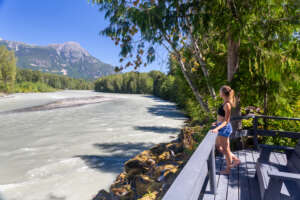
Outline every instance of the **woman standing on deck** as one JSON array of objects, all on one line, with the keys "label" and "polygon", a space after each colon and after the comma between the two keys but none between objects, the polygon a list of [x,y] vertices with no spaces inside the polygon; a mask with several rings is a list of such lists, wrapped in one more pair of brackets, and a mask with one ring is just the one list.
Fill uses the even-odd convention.
[{"label": "woman standing on deck", "polygon": [[220,172],[222,174],[229,174],[231,168],[237,166],[240,162],[240,160],[231,152],[230,147],[230,143],[229,139],[230,135],[232,132],[232,127],[230,121],[231,112],[231,108],[235,106],[235,103],[234,90],[229,87],[230,86],[224,85],[220,88],[220,96],[223,100],[223,102],[218,109],[217,122],[216,127],[211,131],[218,134],[216,141],[216,145],[218,150],[223,154],[225,155],[226,159],[226,169]]}]

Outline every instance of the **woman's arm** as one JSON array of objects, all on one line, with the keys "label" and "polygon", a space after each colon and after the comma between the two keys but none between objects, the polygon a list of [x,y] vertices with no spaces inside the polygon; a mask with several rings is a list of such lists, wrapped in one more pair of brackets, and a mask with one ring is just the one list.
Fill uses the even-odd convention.
[{"label": "woman's arm", "polygon": [[224,108],[225,112],[225,120],[218,126],[214,129],[211,131],[217,133],[218,131],[219,130],[228,124],[230,120],[231,110],[231,105],[228,103],[225,104],[225,110]]}]

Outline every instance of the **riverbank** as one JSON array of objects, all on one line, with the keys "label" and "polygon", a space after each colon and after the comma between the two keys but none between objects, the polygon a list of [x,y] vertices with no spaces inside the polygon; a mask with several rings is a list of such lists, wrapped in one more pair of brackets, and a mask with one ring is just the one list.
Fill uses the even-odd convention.
[{"label": "riverbank", "polygon": [[100,190],[93,200],[132,200],[136,199],[141,200],[154,200],[161,199],[185,164],[189,158],[197,143],[204,137],[206,128],[199,126],[189,126],[192,124],[188,123],[181,131],[177,138],[171,142],[158,144],[148,150],[142,152],[126,162],[124,165],[124,171],[119,174],[109,189],[109,191],[104,190]]}]

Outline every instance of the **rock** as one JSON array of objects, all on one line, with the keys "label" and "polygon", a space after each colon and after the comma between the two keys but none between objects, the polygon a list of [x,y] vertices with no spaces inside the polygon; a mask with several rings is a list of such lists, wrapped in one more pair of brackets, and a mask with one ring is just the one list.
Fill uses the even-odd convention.
[{"label": "rock", "polygon": [[178,153],[177,155],[176,153],[175,160],[179,165],[180,165],[185,162],[188,158],[188,155],[184,153]]},{"label": "rock", "polygon": [[164,152],[158,156],[158,158],[160,162],[163,161],[170,160],[172,158],[170,152],[168,151],[166,151]]},{"label": "rock", "polygon": [[128,183],[128,178],[126,173],[122,172],[122,173],[118,175],[114,183]]},{"label": "rock", "polygon": [[192,150],[193,148],[193,146],[195,142],[193,139],[193,136],[192,136],[194,132],[192,128],[188,127],[185,127],[183,130],[183,139],[182,144],[183,142],[183,148],[186,149]]},{"label": "rock", "polygon": [[98,193],[92,200],[112,200],[110,193],[108,193],[108,192],[104,190],[100,190]]},{"label": "rock", "polygon": [[165,150],[166,152],[166,148],[165,143],[161,143],[163,144],[159,144],[154,147],[150,149],[151,153],[155,155],[159,155],[163,153]]},{"label": "rock", "polygon": [[134,159],[132,159],[126,162],[124,166],[125,170],[125,171],[128,175],[129,176],[135,175],[138,174],[144,173],[148,170],[146,162],[142,160],[140,160],[136,158]]},{"label": "rock", "polygon": [[157,166],[156,175],[157,179],[155,179],[159,182],[160,182],[164,181],[166,176],[167,176],[168,173],[174,173],[174,174],[178,171],[178,167],[177,165],[169,164],[165,164],[167,165],[162,165],[158,167]]},{"label": "rock", "polygon": [[184,148],[183,150],[183,146],[182,143],[171,143],[167,145],[166,145],[168,149],[169,149],[175,153],[175,154],[183,152]]},{"label": "rock", "polygon": [[140,175],[136,177],[135,181],[135,185],[136,193],[140,196],[144,195],[147,191],[151,184],[152,183],[155,181],[148,176],[144,175]]},{"label": "rock", "polygon": [[156,200],[158,195],[158,192],[156,191],[152,192],[146,194],[142,197],[137,200]]},{"label": "rock", "polygon": [[124,200],[130,200],[134,199],[135,194],[134,193],[132,190],[131,186],[130,184],[122,185],[115,184],[111,186],[110,191],[113,195],[113,199]]},{"label": "rock", "polygon": [[154,166],[156,164],[155,160],[154,160],[150,158],[150,159],[147,160],[146,163],[148,166]]}]

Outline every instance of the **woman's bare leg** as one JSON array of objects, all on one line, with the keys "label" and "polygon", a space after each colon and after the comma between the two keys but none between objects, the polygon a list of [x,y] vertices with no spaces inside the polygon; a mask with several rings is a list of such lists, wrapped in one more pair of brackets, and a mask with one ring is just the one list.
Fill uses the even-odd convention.
[{"label": "woman's bare leg", "polygon": [[221,141],[220,136],[217,136],[216,141],[216,147],[219,152],[223,154],[224,154],[223,149],[221,143]]},{"label": "woman's bare leg", "polygon": [[232,166],[232,154],[230,150],[229,139],[228,137],[223,137],[222,135],[221,140],[222,146],[226,160],[226,168],[225,170],[220,172],[222,174],[229,174],[230,172],[230,170]]},{"label": "woman's bare leg", "polygon": [[238,158],[231,152],[230,147],[230,141],[228,137],[228,151],[230,152],[232,161],[233,161],[232,166],[233,167],[234,167],[240,164],[240,162],[239,158]]}]

